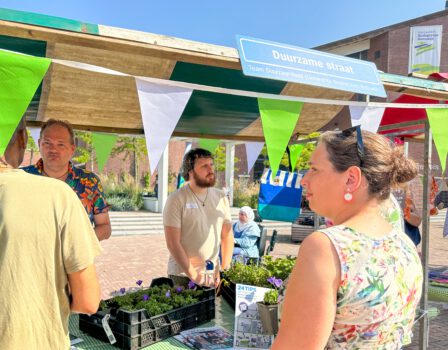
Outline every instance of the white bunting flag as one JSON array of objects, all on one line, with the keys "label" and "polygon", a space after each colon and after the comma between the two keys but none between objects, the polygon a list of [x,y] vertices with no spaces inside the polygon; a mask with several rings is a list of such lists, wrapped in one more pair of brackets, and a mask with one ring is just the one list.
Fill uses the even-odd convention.
[{"label": "white bunting flag", "polygon": [[361,129],[373,132],[373,134],[377,132],[383,116],[385,108],[381,107],[369,107],[349,106],[351,118],[351,122],[352,126],[360,125]]},{"label": "white bunting flag", "polygon": [[246,149],[247,163],[247,172],[249,173],[254,165],[264,145],[264,142],[246,142],[245,145]]},{"label": "white bunting flag", "polygon": [[157,169],[157,165],[163,152],[164,151],[175,128],[189,100],[193,90],[185,88],[164,85],[152,83],[140,78],[136,78],[136,82],[146,141],[150,165],[151,175]]}]

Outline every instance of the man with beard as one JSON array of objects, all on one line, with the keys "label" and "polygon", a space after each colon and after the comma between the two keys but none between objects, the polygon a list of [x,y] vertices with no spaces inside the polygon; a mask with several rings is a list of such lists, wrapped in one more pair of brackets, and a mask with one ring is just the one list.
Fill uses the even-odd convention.
[{"label": "man with beard", "polygon": [[163,212],[164,229],[167,246],[170,253],[168,265],[168,275],[172,278],[176,285],[187,285],[190,280],[199,285],[212,285],[218,283],[218,277],[214,281],[206,280],[205,272],[206,260],[214,262],[215,276],[219,276],[219,259],[220,247],[222,260],[221,269],[229,268],[234,246],[231,225],[231,218],[229,202],[224,192],[214,187],[215,183],[215,172],[212,154],[206,150],[198,148],[189,151],[184,157],[182,168],[182,175],[188,183],[171,195],[168,199]]}]

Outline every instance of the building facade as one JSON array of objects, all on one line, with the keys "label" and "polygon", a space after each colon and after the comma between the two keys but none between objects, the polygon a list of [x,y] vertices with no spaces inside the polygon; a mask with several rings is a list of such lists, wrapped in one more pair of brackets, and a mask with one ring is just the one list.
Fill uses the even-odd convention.
[{"label": "building facade", "polygon": [[[429,26],[438,25],[442,26],[442,41],[440,65],[440,72],[448,72],[448,9],[410,20],[347,38],[316,47],[314,49],[358,59],[367,60],[375,63],[378,69],[383,72],[407,76],[409,73],[409,58],[411,38],[411,28],[415,26]],[[336,117],[323,128],[323,130],[333,130],[337,129],[341,130],[351,126],[348,107],[345,107]],[[408,146],[409,156],[417,162],[421,174],[423,170],[423,142],[411,141]],[[432,175],[436,177],[441,177],[441,170],[440,161],[433,142],[432,147],[432,163],[431,165]],[[393,92],[388,92],[387,103],[395,100],[400,94]],[[360,101],[364,101],[364,96],[355,95],[354,99]],[[384,99],[375,98],[371,98],[372,101],[384,101]]]}]

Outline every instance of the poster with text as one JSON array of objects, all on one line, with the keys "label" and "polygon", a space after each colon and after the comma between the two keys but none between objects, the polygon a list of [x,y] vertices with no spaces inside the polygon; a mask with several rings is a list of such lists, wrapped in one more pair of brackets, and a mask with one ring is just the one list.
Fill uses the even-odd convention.
[{"label": "poster with text", "polygon": [[261,287],[249,286],[250,285],[236,284],[235,312],[234,348],[253,349],[268,349],[271,347],[274,337],[270,335],[264,335],[257,307],[257,301],[262,301],[265,293],[271,289]]},{"label": "poster with text", "polygon": [[442,25],[435,25],[433,26],[416,26],[410,28],[410,41],[409,64],[409,73],[418,73],[428,75],[432,73],[440,71],[441,47],[442,43]]}]

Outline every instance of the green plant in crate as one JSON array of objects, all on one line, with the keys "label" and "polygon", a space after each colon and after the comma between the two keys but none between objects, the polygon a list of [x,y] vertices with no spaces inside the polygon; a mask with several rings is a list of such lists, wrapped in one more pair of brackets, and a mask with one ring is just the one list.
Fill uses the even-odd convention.
[{"label": "green plant in crate", "polygon": [[129,311],[133,311],[145,309],[150,317],[161,314],[174,309],[193,304],[201,300],[204,292],[193,284],[191,288],[175,287],[171,287],[168,285],[164,285],[147,288],[143,287],[141,279],[135,283],[141,288],[127,291],[122,287],[113,298],[101,302],[101,309],[121,309]]},{"label": "green plant in crate", "polygon": [[288,277],[291,272],[296,260],[296,257],[289,257],[273,259],[271,256],[263,256],[259,265],[253,264],[244,264],[240,262],[237,262],[224,272],[223,277],[225,281],[262,287],[272,287],[268,280],[271,276],[275,276],[279,279],[284,280]]},{"label": "green plant in crate", "polygon": [[267,280],[270,276],[270,272],[263,266],[259,266],[252,264],[246,265],[240,262],[237,262],[224,272],[224,283],[229,282],[251,285],[263,287],[269,287]]},{"label": "green plant in crate", "polygon": [[294,266],[296,261],[296,257],[288,256],[284,258],[280,258],[274,259],[270,256],[265,256],[262,261],[262,265],[270,272],[270,276],[275,276],[279,279],[284,280],[289,276]]}]

